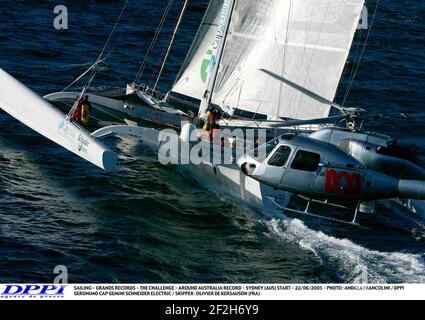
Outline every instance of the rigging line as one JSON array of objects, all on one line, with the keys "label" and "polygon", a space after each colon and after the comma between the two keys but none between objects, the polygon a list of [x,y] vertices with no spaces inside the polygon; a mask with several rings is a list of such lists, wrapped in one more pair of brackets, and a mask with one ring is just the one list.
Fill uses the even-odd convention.
[{"label": "rigging line", "polygon": [[[129,1],[130,0],[126,0],[124,7],[123,7],[117,20],[114,25],[113,29],[112,29],[106,42],[97,60],[95,61],[97,62],[101,61],[106,50],[111,40],[114,33],[115,33],[116,29],[119,24],[124,13],[127,8]],[[84,88],[82,93],[81,96],[85,93],[90,86],[98,70],[98,62],[95,67],[89,80]],[[109,55],[109,53],[108,53],[104,59],[106,59]]]},{"label": "rigging line", "polygon": [[[119,16],[103,48],[97,60],[97,61],[101,61],[104,54],[111,40],[113,35],[116,31],[117,27],[121,21],[122,16],[123,17],[124,13],[127,8],[129,1],[130,0],[126,0],[125,4],[121,11]],[[81,94],[81,98],[82,97],[91,85],[98,71],[98,63],[93,70],[92,75],[89,79],[88,83],[86,85],[83,90]],[[108,53],[105,58],[105,59],[109,57],[109,53]],[[76,102],[75,106],[75,108],[77,104]]]},{"label": "rigging line", "polygon": [[[359,54],[361,45],[361,40],[363,37],[363,28],[360,28],[359,34],[357,36],[358,42],[357,40],[354,44],[355,38],[353,38],[353,42],[351,52],[353,52],[354,45],[356,48],[355,53],[351,60],[353,61],[352,66],[351,68],[347,67],[350,65],[349,61],[350,56],[347,57],[346,65],[344,66],[342,75],[340,79],[339,86],[337,87],[340,87],[340,85],[343,80],[348,75],[347,79],[349,84],[351,80],[352,79]],[[364,5],[366,5],[367,1],[368,0],[365,0]],[[345,93],[343,99],[346,97],[347,93]],[[339,88],[337,93],[339,93],[340,88]]]},{"label": "rigging line", "polygon": [[188,4],[188,0],[185,0],[182,9],[175,26],[175,29],[172,36],[166,53],[160,70],[155,84],[154,87],[153,91],[155,91],[157,87],[161,77],[164,68],[167,60],[171,51],[171,49],[179,27],[181,23]]},{"label": "rigging line", "polygon": [[[117,45],[122,38],[123,36],[123,34],[121,34],[115,41],[114,43],[108,51],[108,53],[105,58],[102,59],[99,63],[99,64],[107,59],[112,53],[116,48]],[[140,3],[137,9],[134,13],[130,19],[126,24],[127,25],[131,25],[131,24],[137,15],[140,11],[142,7],[141,3]],[[94,67],[96,63],[91,67],[87,70],[87,71],[71,84],[63,90],[61,91],[63,92],[70,88],[73,85],[77,82],[85,75]]]},{"label": "rigging line", "polygon": [[233,86],[232,87],[223,99],[222,104],[222,108],[224,112],[224,110],[223,108],[226,102],[226,99],[228,99],[230,95],[236,93],[236,89],[237,90],[239,91],[238,98],[236,105],[236,106],[233,107],[229,105],[226,106],[231,113],[230,115],[230,112],[226,112],[231,116],[227,119],[230,120],[232,120],[234,116],[236,109],[239,109],[240,101],[242,92],[243,84],[243,80],[240,84],[240,78],[237,78]]},{"label": "rigging line", "polygon": [[143,73],[144,73],[145,67],[150,56],[151,52],[156,44],[156,42],[165,22],[165,19],[168,14],[168,10],[170,2],[169,2],[164,13],[156,30],[153,38],[145,55],[143,62],[142,62],[139,70],[133,82],[133,83],[137,83],[140,79]]},{"label": "rigging line", "polygon": [[[287,28],[285,38],[285,42],[284,55],[282,59],[282,76],[284,73],[287,54],[287,47],[289,36],[289,31],[290,21],[292,10],[292,4],[293,4],[292,0],[290,0],[288,14],[287,24]],[[256,110],[253,114],[252,120],[254,120],[260,109],[262,105],[263,101],[259,99],[259,104]],[[276,118],[278,119],[279,117],[280,105],[281,95],[281,91],[279,94],[279,104],[277,110],[277,114]],[[275,25],[275,43],[278,41],[277,36],[276,23],[276,19],[274,19]],[[278,55],[272,63],[271,65],[276,65],[279,59],[280,55]],[[265,89],[267,86],[267,82],[265,82],[263,86],[264,90],[262,90],[262,97],[264,97],[265,93]],[[273,5],[273,12],[277,12],[276,11]]]},{"label": "rigging line", "polygon": [[100,61],[104,60],[110,55],[108,54],[103,60],[103,55],[110,42],[115,31],[117,27],[120,22],[123,15],[128,5],[129,1],[130,0],[126,0],[126,2],[110,34],[100,54],[95,63],[90,77],[79,96],[79,99],[76,100],[68,115],[66,117],[67,120],[70,120],[76,109],[78,105],[79,101],[85,94],[92,83],[93,80],[96,75]]},{"label": "rigging line", "polygon": [[242,81],[241,85],[240,86],[239,94],[238,96],[237,107],[235,108],[229,107],[232,108],[232,114],[230,119],[232,119],[234,116],[235,110],[238,106],[239,108],[242,92],[244,82]]},{"label": "rigging line", "polygon": [[[161,62],[165,63],[165,58],[166,50],[166,46],[162,51],[160,56],[151,73],[150,80],[149,78],[148,84],[151,83],[155,83],[155,74],[159,72],[158,70],[160,70]],[[164,23],[162,27],[163,30],[167,20],[170,10],[171,12],[171,7],[168,7],[168,11],[166,12],[165,17]],[[167,43],[170,44],[171,42],[172,33],[170,33],[168,39]],[[158,37],[156,40],[155,46],[160,41],[159,39],[160,33],[158,33]],[[155,94],[154,90],[152,90],[152,94]],[[146,63],[146,67],[147,65],[147,64],[148,60]],[[171,0],[170,5],[172,1]],[[175,30],[175,28],[172,29]]]},{"label": "rigging line", "polygon": [[[314,48],[313,52],[310,56],[310,60],[306,57],[308,61],[307,60],[308,68],[306,69],[306,73],[302,82],[302,86],[303,88],[307,88],[306,83],[308,78],[309,79],[311,80],[311,74],[310,76],[311,69],[312,63],[313,65],[313,60],[317,51],[317,46],[321,41],[324,34],[325,25],[323,24],[317,38],[316,43],[316,48]],[[330,14],[332,14],[330,10],[331,6],[331,3],[329,3],[326,9],[326,11],[325,18],[328,19]],[[298,94],[298,101],[296,105],[299,107],[301,106],[302,99],[304,95],[300,94],[299,96]],[[302,60],[303,58],[303,63],[304,61],[305,55],[303,55]],[[305,49],[304,53],[308,52]]]},{"label": "rigging line", "polygon": [[[291,18],[293,5],[293,1],[291,0],[290,0],[289,7],[287,23],[287,28],[285,38],[285,47],[283,59],[282,64],[282,76],[284,76],[286,72],[286,64],[288,52],[288,46],[290,31]],[[276,112],[276,119],[279,119],[280,110],[281,106],[282,96],[283,83],[280,83],[279,97],[278,104]],[[275,139],[276,137],[278,132],[276,127],[275,132]]]},{"label": "rigging line", "polygon": [[127,8],[129,1],[130,0],[126,0],[126,2],[120,14],[118,19],[115,24],[109,36],[107,41],[104,46],[98,59],[99,60],[101,59],[106,49],[109,44],[116,29],[119,24],[124,13]]},{"label": "rigging line", "polygon": [[[363,36],[363,29],[361,29],[360,32],[359,36],[359,40],[357,42],[355,54],[353,58],[353,65],[351,69],[352,70],[345,70],[351,68],[344,68],[341,80],[345,78],[349,72],[348,79],[350,84],[350,81],[351,83],[354,74],[355,66],[358,60],[357,60],[359,56],[361,45],[361,40]],[[344,95],[344,102],[347,97],[349,92],[348,93],[348,88],[346,92]],[[348,60],[347,63],[349,63]]]},{"label": "rigging line", "polygon": [[149,58],[156,44],[160,34],[162,30],[171,7],[174,0],[169,0],[168,4],[157,28],[151,43],[146,53],[143,61],[138,72],[134,81],[134,83],[138,83],[140,80],[144,72]]},{"label": "rigging line", "polygon": [[[129,21],[124,24],[130,26],[131,24],[137,15],[140,11],[142,7],[142,2],[140,2],[138,6],[136,11],[133,14]],[[121,40],[123,36],[123,34],[121,34],[115,41],[111,48],[111,49],[108,50],[108,55],[109,55],[114,51],[116,47],[119,42],[119,40]]]},{"label": "rigging line", "polygon": [[291,0],[290,1],[288,15],[287,24],[287,28],[285,38],[285,47],[283,61],[283,70],[282,74],[285,73],[286,69],[286,64],[289,38],[290,27],[291,21],[292,9],[293,5],[293,1]]},{"label": "rigging line", "polygon": [[[256,116],[259,112],[260,109],[262,105],[262,101],[260,98],[258,101],[259,103],[257,108],[255,112],[253,112],[253,115],[251,119],[251,120],[255,121],[254,120]],[[275,15],[273,15],[274,19],[275,29],[275,42],[277,42],[277,35],[276,20]],[[265,93],[264,93],[267,86],[267,80],[266,80],[263,85],[262,95],[261,95],[263,98]],[[272,7],[273,12],[277,12],[276,11],[273,3],[272,5],[273,9]]]},{"label": "rigging line", "polygon": [[[101,62],[106,60],[112,53],[115,49],[120,40],[122,39],[123,35],[122,33],[115,41],[111,47],[106,55],[106,57],[101,60]],[[142,7],[141,2],[130,19],[130,20],[125,24],[130,25],[140,11],[141,7]],[[125,7],[129,6],[128,5],[128,0],[119,18],[115,27],[118,26],[118,22],[119,22],[122,16],[125,11]],[[115,32],[113,30],[113,32],[111,34]],[[95,71],[98,72],[99,70]],[[106,49],[106,44],[105,47]]]},{"label": "rigging line", "polygon": [[69,85],[60,92],[64,92],[74,85],[76,83],[87,74],[94,68],[99,64],[103,62],[107,58],[105,58],[101,60],[96,62],[92,65],[82,74],[75,80]]},{"label": "rigging line", "polygon": [[381,0],[377,0],[377,1],[372,19],[364,44],[356,67],[355,68],[352,80],[351,81],[347,90],[347,93],[341,106],[345,106],[345,104],[348,98],[348,96],[352,88],[353,83],[356,76],[362,59],[366,48],[367,43],[371,33],[375,20],[376,15],[379,7],[380,1]]}]

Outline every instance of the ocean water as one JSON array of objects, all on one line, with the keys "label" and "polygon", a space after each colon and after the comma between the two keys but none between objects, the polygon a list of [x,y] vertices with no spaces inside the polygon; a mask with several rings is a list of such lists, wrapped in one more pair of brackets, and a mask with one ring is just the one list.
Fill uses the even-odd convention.
[{"label": "ocean water", "polygon": [[[121,155],[118,170],[111,174],[105,174],[30,130],[3,112],[0,112],[0,282],[53,282],[55,265],[67,265],[70,282],[140,282],[157,283],[232,282],[267,283],[344,282],[425,282],[425,222],[391,205],[380,203],[376,217],[376,229],[361,230],[328,222],[256,211],[238,202],[207,191],[196,183],[186,179],[172,168],[159,165],[151,151],[131,140],[117,139],[110,142]],[[0,66],[42,95],[64,89],[96,59],[112,28],[125,1],[102,0],[70,1],[18,1],[0,0]],[[409,121],[378,120],[368,123],[368,129],[390,134],[401,142],[412,146],[425,160],[425,114],[420,114],[424,106],[425,68],[423,2],[387,0],[381,2],[365,52],[346,105],[362,107],[373,112],[401,112],[412,115]],[[130,0],[128,9],[113,38],[115,48],[93,84],[93,90],[105,90],[123,87],[134,79],[166,5],[166,1]],[[202,17],[207,1],[193,0],[190,5],[161,81],[161,89],[169,89],[185,56]],[[175,0],[159,45],[148,65],[142,82],[150,83],[158,69],[158,64],[182,2]],[[365,38],[367,31],[358,34],[337,99],[343,100],[361,48],[357,41]],[[69,30],[55,30],[53,26],[53,8],[60,4],[67,5],[69,12]],[[376,1],[369,1],[369,11],[373,12]]]}]

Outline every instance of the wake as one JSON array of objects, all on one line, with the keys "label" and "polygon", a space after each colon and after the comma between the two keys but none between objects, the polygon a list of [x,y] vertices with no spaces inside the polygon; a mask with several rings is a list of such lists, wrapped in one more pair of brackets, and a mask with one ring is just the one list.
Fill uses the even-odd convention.
[{"label": "wake", "polygon": [[309,228],[301,220],[284,217],[283,219],[262,220],[271,233],[277,236],[283,241],[300,246],[303,249],[312,252],[326,268],[331,268],[336,271],[338,277],[347,283],[425,283],[425,260],[423,255],[394,252],[383,252],[370,250],[347,239],[340,239],[327,235],[320,231],[316,231]]}]

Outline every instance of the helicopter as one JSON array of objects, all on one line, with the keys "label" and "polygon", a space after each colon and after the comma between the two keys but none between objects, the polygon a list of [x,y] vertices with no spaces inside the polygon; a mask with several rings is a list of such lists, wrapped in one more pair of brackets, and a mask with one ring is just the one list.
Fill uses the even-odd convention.
[{"label": "helicopter", "polygon": [[[281,208],[285,210],[358,226],[358,217],[360,213],[371,214],[375,213],[375,201],[397,198],[425,200],[425,166],[414,153],[405,147],[398,145],[397,141],[388,136],[363,130],[364,122],[373,119],[385,118],[385,115],[367,115],[366,110],[357,108],[345,108],[335,105],[341,110],[341,115],[322,119],[285,121],[275,127],[295,127],[307,124],[328,124],[321,129],[309,134],[296,132],[285,134],[247,153],[236,161],[240,169],[246,175],[271,187],[297,195],[308,202],[304,211],[288,208]],[[355,204],[354,218],[351,222],[320,216],[310,213],[310,206],[312,202],[348,209],[347,203]],[[258,148],[264,148],[266,157],[257,158]],[[406,115],[398,114],[390,116],[405,119]],[[336,125],[336,123],[346,121],[346,127]]]}]

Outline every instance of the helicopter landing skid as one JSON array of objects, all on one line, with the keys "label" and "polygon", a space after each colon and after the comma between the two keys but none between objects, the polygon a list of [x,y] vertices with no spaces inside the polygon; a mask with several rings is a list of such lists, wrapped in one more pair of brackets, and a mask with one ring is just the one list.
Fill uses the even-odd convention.
[{"label": "helicopter landing skid", "polygon": [[277,203],[273,197],[267,197],[273,204],[284,211],[288,211],[289,212],[307,216],[326,220],[339,223],[357,227],[362,229],[369,230],[371,229],[361,226],[357,221],[358,215],[360,211],[359,210],[361,201],[358,203],[355,211],[353,220],[351,222],[333,218],[315,214],[309,212],[310,207],[312,202],[317,203],[323,204],[334,207],[350,210],[351,208],[344,206],[331,203],[328,202],[305,198],[306,197],[298,196],[301,198],[308,201],[306,208],[304,211],[294,209],[290,208],[284,207]]}]

